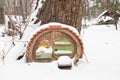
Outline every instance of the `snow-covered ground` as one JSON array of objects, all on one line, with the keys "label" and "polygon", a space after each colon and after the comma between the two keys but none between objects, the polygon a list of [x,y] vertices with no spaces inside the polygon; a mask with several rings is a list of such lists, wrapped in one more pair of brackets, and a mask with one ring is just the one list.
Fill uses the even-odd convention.
[{"label": "snow-covered ground", "polygon": [[[25,56],[22,60],[18,61],[16,59],[18,55],[18,54],[23,53],[24,45],[23,43],[19,42],[12,48],[6,56],[5,59],[5,61],[3,63],[0,59],[0,80],[120,80],[120,38],[120,26],[117,31],[116,29],[115,31],[115,27],[111,25],[92,25],[87,28],[82,30],[81,35],[83,41],[85,54],[89,62],[88,64],[85,57],[85,56],[79,61],[77,66],[73,66],[71,70],[62,70],[58,69],[56,61],[48,63],[26,63],[24,62]],[[10,41],[8,37],[0,37],[0,53],[2,53],[2,49],[6,50],[10,47],[3,47],[8,45],[10,45],[5,43]],[[0,28],[0,32],[2,29],[3,28]]]}]

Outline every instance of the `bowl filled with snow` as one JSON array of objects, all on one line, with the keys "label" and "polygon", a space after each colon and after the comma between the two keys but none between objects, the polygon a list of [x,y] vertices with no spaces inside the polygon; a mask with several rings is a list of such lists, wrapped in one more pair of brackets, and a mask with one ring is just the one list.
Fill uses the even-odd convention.
[{"label": "bowl filled with snow", "polygon": [[71,69],[72,67],[72,59],[68,56],[60,56],[57,61],[58,67],[58,68],[63,69]]}]

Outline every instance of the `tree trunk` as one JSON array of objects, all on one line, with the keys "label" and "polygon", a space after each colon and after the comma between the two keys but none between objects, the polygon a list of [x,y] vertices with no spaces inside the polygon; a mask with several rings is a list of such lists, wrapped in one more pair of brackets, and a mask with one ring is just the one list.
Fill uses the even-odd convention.
[{"label": "tree trunk", "polygon": [[4,20],[4,10],[3,6],[0,6],[0,24],[4,24],[5,23]]},{"label": "tree trunk", "polygon": [[45,2],[43,4],[42,8],[40,8],[38,13],[37,16],[37,20],[34,22],[37,23],[41,21],[41,25],[44,24],[51,22],[59,22],[61,23],[70,25],[75,27],[80,33],[81,27],[81,22],[83,13],[84,5],[84,1],[86,0],[45,0]]}]

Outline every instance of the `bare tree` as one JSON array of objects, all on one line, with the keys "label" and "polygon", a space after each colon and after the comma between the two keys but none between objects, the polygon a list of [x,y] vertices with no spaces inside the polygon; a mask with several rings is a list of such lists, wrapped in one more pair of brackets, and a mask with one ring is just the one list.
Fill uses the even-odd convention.
[{"label": "bare tree", "polygon": [[[29,21],[28,17],[31,12],[30,13],[30,9],[29,6],[30,8],[33,1],[31,0],[5,0],[6,2],[5,6],[6,12],[5,10],[7,17],[8,15],[9,20],[8,24],[8,28],[14,29],[12,30],[13,32],[12,33],[15,33],[18,32],[16,33],[20,35],[20,39],[21,39],[26,28],[29,22],[27,21]],[[13,36],[13,34],[11,34],[11,31],[10,34],[11,35]]]}]

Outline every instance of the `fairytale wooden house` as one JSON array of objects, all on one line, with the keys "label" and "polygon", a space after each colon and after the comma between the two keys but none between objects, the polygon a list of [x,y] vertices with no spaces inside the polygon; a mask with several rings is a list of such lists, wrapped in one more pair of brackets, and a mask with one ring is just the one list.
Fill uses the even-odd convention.
[{"label": "fairytale wooden house", "polygon": [[79,34],[76,29],[70,26],[64,25],[59,23],[55,24],[50,24],[52,23],[45,25],[44,26],[40,26],[41,29],[37,29],[39,30],[33,35],[28,44],[26,51],[26,61],[29,62],[49,62],[55,60],[59,59],[58,58],[58,57],[63,56],[69,56],[70,58],[74,58],[74,56],[76,60],[77,59],[82,58],[83,52],[83,45],[81,40]]}]

